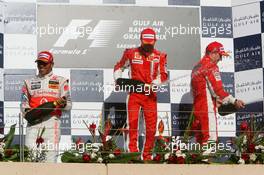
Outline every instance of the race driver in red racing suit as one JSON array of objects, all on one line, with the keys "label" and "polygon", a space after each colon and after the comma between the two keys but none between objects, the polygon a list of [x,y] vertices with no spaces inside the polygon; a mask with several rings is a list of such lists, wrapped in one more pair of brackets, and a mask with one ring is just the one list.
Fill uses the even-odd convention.
[{"label": "race driver in red racing suit", "polygon": [[53,65],[53,56],[50,52],[44,51],[39,53],[36,61],[39,73],[36,77],[31,79],[25,80],[24,84],[22,88],[21,110],[24,116],[28,111],[37,107],[46,102],[56,102],[57,108],[47,116],[38,116],[42,118],[40,123],[32,125],[28,123],[26,133],[26,138],[25,145],[32,149],[36,148],[36,140],[38,136],[37,134],[45,127],[45,130],[42,137],[46,145],[47,151],[46,160],[42,160],[45,162],[56,162],[58,154],[57,146],[58,146],[60,138],[60,117],[62,113],[61,107],[64,110],[71,110],[71,103],[69,89],[68,80],[65,78],[60,76],[54,75],[52,71]]},{"label": "race driver in red racing suit", "polygon": [[[150,85],[158,85],[167,80],[167,71],[166,67],[167,61],[166,54],[154,49],[154,47],[156,40],[156,34],[154,30],[150,28],[145,28],[141,33],[141,46],[137,48],[127,49],[125,50],[121,59],[114,67],[114,79],[116,80],[122,76],[122,73],[125,68],[129,68],[130,79],[142,81],[144,83]],[[127,120],[129,131],[128,148],[130,152],[139,152],[138,143],[138,124],[140,109],[142,108],[144,113],[144,117],[146,128],[146,136],[144,148],[142,156],[144,160],[151,160],[152,158],[151,153],[150,153],[154,145],[156,129],[157,117],[157,97],[156,92],[152,91],[150,94],[146,94],[131,92],[130,93],[127,98],[127,107],[128,115]]]},{"label": "race driver in red racing suit", "polygon": [[235,98],[224,90],[220,75],[219,69],[217,64],[222,58],[222,56],[229,56],[227,52],[225,52],[222,44],[218,42],[212,42],[207,46],[205,55],[192,70],[191,79],[191,84],[194,102],[193,114],[195,118],[193,124],[193,129],[195,130],[197,143],[205,144],[209,141],[217,141],[218,134],[217,127],[217,120],[216,116],[217,108],[221,105],[230,103],[234,104],[237,109],[244,107],[244,102]]}]

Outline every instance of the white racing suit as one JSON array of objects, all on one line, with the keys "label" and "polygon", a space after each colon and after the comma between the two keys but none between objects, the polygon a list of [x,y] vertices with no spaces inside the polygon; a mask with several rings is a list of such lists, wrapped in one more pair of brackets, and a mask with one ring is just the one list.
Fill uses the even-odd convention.
[{"label": "white racing suit", "polygon": [[23,116],[24,116],[28,109],[33,109],[46,102],[55,101],[61,97],[65,97],[67,101],[66,106],[62,109],[56,109],[51,113],[47,116],[42,117],[41,122],[37,124],[33,125],[28,124],[26,132],[25,145],[34,150],[36,147],[36,140],[39,134],[45,126],[45,130],[42,136],[46,150],[46,158],[45,162],[55,162],[57,161],[60,136],[60,117],[62,113],[62,110],[70,110],[72,105],[71,104],[69,89],[68,80],[63,77],[55,75],[51,72],[43,77],[36,76],[36,77],[25,81],[22,90],[21,105],[21,109]]}]

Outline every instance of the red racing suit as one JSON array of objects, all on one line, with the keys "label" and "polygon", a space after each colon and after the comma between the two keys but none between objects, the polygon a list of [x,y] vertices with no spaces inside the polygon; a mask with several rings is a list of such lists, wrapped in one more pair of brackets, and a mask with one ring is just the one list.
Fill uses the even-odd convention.
[{"label": "red racing suit", "polygon": [[[24,84],[22,88],[21,107],[22,114],[25,116],[26,110],[35,108],[44,103],[54,101],[62,97],[66,97],[67,104],[63,110],[71,110],[71,103],[69,89],[68,80],[63,77],[55,75],[51,72],[43,77],[37,76],[31,79],[25,80]],[[38,124],[32,126],[28,124],[26,132],[26,137],[25,144],[30,148],[34,149],[36,146],[35,141],[36,143],[37,134],[44,126],[45,128],[43,136],[44,142],[48,148],[46,162],[56,162],[58,154],[57,146],[58,146],[60,138],[60,121],[59,119],[62,113],[61,109],[57,109],[49,115],[43,118],[42,122]]]},{"label": "red racing suit", "polygon": [[196,139],[199,143],[204,144],[202,143],[207,143],[208,140],[213,141],[217,141],[218,134],[217,127],[217,120],[216,116],[217,110],[216,104],[219,99],[224,104],[235,103],[235,98],[224,90],[222,82],[220,75],[219,69],[216,63],[211,63],[209,56],[204,56],[192,70],[191,79],[191,84],[194,102],[193,110],[195,118],[193,124],[193,129],[196,130]]},{"label": "red racing suit", "polygon": [[[144,117],[146,128],[146,136],[144,148],[143,153],[143,159],[148,160],[152,158],[150,152],[154,145],[156,129],[157,117],[157,97],[156,92],[152,91],[149,95],[131,92],[130,93],[127,98],[127,108],[128,114],[127,121],[129,129],[128,148],[130,152],[139,152],[138,143],[138,125],[140,109],[142,108],[144,113]],[[115,80],[121,77],[122,73],[125,68],[129,68],[129,77],[135,80],[139,80],[147,84],[154,84],[158,85],[163,82],[167,80],[167,70],[166,66],[167,62],[166,54],[154,49],[152,53],[147,55],[142,54],[141,47],[137,48],[127,49],[124,52],[120,62],[117,63],[114,68],[114,76]]]}]

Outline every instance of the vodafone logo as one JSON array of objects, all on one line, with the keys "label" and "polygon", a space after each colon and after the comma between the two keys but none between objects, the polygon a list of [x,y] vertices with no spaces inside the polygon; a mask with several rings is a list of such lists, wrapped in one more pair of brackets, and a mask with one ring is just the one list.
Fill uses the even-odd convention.
[{"label": "vodafone logo", "polygon": [[45,103],[49,101],[45,98],[43,98],[40,100],[40,104],[44,104]]}]

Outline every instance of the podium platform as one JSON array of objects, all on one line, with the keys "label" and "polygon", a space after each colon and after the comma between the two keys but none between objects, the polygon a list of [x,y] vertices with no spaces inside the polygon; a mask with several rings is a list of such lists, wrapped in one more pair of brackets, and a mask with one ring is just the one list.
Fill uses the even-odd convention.
[{"label": "podium platform", "polygon": [[96,175],[158,175],[162,174],[171,175],[230,175],[236,174],[243,175],[250,173],[250,175],[258,175],[264,172],[264,165],[202,165],[194,164],[196,165],[168,164],[106,164],[94,164],[64,163],[55,164],[51,163],[25,163],[5,162],[1,162],[0,165],[1,174],[7,175],[45,175],[49,174],[56,175],[87,175],[91,174]]}]

